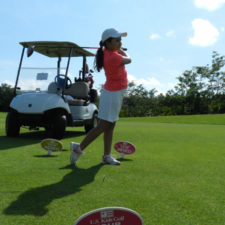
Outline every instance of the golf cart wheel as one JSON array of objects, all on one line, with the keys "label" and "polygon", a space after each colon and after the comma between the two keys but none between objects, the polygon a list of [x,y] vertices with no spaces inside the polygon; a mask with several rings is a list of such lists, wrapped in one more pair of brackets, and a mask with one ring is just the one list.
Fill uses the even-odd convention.
[{"label": "golf cart wheel", "polygon": [[96,127],[98,123],[98,114],[96,111],[93,115],[91,122],[92,123],[86,124],[85,125],[85,132],[87,133],[92,129]]},{"label": "golf cart wheel", "polygon": [[67,122],[66,117],[65,115],[57,115],[52,122],[51,130],[52,134],[52,137],[56,139],[62,139],[65,133],[66,126]]},{"label": "golf cart wheel", "polygon": [[16,113],[12,111],[8,112],[6,119],[6,135],[9,137],[15,137],[19,135],[20,127]]}]

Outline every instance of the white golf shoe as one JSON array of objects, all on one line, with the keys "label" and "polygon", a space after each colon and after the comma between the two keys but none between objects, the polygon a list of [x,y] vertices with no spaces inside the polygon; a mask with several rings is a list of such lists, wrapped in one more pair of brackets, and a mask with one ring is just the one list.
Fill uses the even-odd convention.
[{"label": "white golf shoe", "polygon": [[78,143],[71,142],[71,146],[70,144],[71,149],[71,153],[70,158],[71,164],[76,165],[76,163],[78,159],[82,153],[80,146],[80,144]]},{"label": "white golf shoe", "polygon": [[116,160],[112,155],[105,155],[104,157],[103,155],[102,162],[104,164],[119,165],[120,165],[120,161]]}]

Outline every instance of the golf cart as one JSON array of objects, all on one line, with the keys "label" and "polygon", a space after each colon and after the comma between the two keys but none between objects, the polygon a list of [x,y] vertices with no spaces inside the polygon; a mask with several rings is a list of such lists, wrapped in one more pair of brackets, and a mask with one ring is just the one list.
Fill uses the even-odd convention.
[{"label": "golf cart", "polygon": [[[97,91],[92,88],[93,81],[92,78],[92,70],[89,70],[86,61],[86,57],[93,57],[94,54],[71,42],[36,41],[34,42],[20,42],[23,47],[17,75],[14,89],[15,95],[10,104],[10,108],[6,120],[6,132],[7,136],[18,136],[20,131],[20,127],[24,126],[30,129],[39,129],[39,127],[44,127],[50,137],[58,139],[63,138],[67,126],[84,126],[86,133],[97,125],[97,120],[98,110],[95,104],[97,97]],[[27,50],[27,56],[30,57],[34,52],[42,55],[34,54],[34,57],[47,56],[50,61],[53,58],[58,58],[57,67],[51,68],[22,67],[25,49]],[[69,72],[70,61],[72,57],[82,57],[83,61],[82,68],[79,72],[79,77],[75,77],[73,81]],[[61,58],[67,57],[67,63],[65,68],[61,68]]]}]

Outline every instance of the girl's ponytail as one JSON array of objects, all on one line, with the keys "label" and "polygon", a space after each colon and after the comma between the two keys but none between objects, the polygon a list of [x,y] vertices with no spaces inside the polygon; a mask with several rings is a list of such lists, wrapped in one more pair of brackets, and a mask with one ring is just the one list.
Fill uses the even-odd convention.
[{"label": "girl's ponytail", "polygon": [[96,56],[95,54],[95,59],[94,66],[97,71],[100,72],[104,65],[104,54],[103,50],[104,42],[103,44],[101,40],[100,43],[100,47],[97,51]]}]

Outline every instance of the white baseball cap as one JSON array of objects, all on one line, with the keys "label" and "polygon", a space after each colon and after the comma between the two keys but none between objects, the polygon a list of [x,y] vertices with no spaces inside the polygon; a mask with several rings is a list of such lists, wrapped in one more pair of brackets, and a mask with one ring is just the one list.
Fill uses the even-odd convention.
[{"label": "white baseball cap", "polygon": [[126,32],[122,33],[118,32],[116,29],[112,28],[108,29],[107,29],[102,33],[102,37],[101,41],[104,42],[108,39],[110,38],[114,38],[125,37],[127,36],[127,33]]}]

